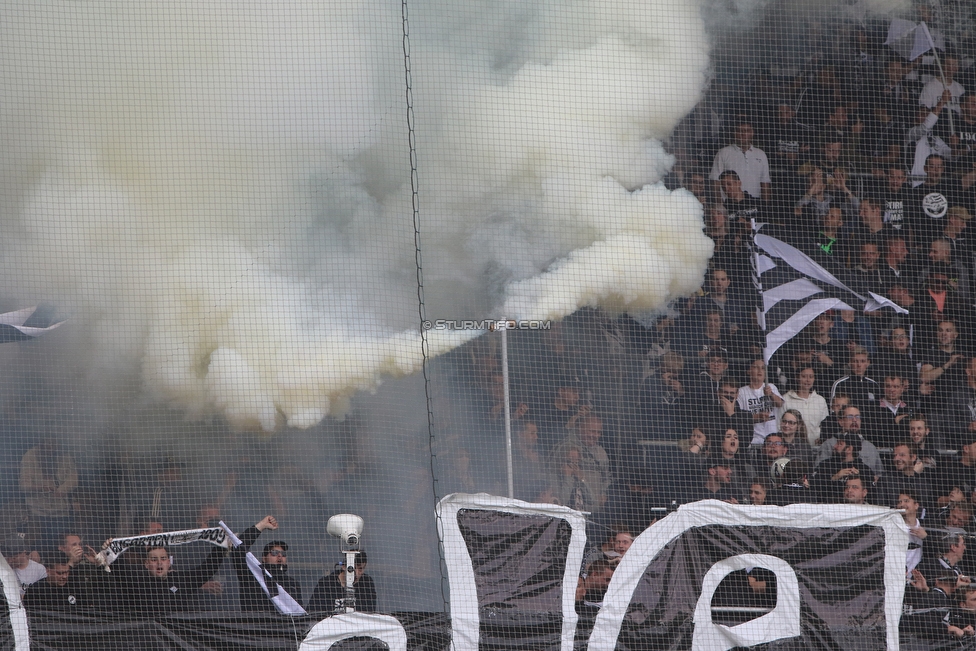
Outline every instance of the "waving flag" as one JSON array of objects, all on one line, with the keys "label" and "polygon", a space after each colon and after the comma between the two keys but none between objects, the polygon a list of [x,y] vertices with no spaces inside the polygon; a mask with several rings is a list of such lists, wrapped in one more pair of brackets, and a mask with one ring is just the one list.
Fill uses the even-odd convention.
[{"label": "waving flag", "polygon": [[32,339],[47,333],[62,325],[65,321],[51,323],[49,311],[42,307],[35,306],[6,313],[0,315],[0,343],[7,343]]},{"label": "waving flag", "polygon": [[753,280],[763,302],[758,309],[758,322],[766,337],[764,356],[766,363],[780,347],[799,333],[819,315],[831,309],[850,310],[863,313],[889,308],[904,314],[908,311],[886,298],[872,292],[866,297],[857,293],[821,265],[798,249],[779,239],[759,232],[763,225],[759,225],[753,237]]},{"label": "waving flag", "polygon": [[[282,587],[277,583],[270,573],[263,569],[260,562],[249,550],[246,554],[246,564],[257,582],[276,608],[281,614],[299,616],[308,614],[303,607]],[[226,533],[230,543],[234,548],[239,547],[242,543],[241,539],[222,521],[218,523]]]}]

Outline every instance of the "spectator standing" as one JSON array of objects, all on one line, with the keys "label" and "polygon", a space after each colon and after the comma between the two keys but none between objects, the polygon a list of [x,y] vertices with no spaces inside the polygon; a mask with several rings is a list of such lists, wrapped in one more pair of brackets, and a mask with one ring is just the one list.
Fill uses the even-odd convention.
[{"label": "spectator standing", "polygon": [[[741,118],[734,124],[734,143],[717,151],[709,177],[717,185],[721,172],[734,169],[742,183],[743,190],[753,198],[769,202],[772,197],[772,186],[768,160],[765,153],[752,145],[755,133],[751,121]],[[716,187],[715,195],[719,195]]]},{"label": "spectator standing", "polygon": [[825,399],[814,388],[816,381],[816,373],[812,366],[800,367],[796,377],[797,388],[789,391],[783,397],[783,410],[780,415],[781,429],[783,414],[789,410],[794,410],[801,415],[806,428],[807,441],[811,445],[820,445],[821,424],[829,415],[829,410]]},{"label": "spectator standing", "polygon": [[[278,521],[269,514],[257,523],[240,534],[241,544],[231,551],[231,560],[236,573],[239,586],[239,599],[241,611],[254,612],[277,613],[276,608],[247,565],[247,553],[264,530],[278,530]],[[266,543],[261,558],[261,569],[271,575],[271,579],[266,578],[270,595],[277,595],[277,586],[281,586],[298,604],[302,602],[301,586],[299,582],[288,574],[288,545],[284,541],[277,540]]]},{"label": "spectator standing", "polygon": [[775,385],[766,383],[766,365],[762,359],[755,359],[750,365],[748,373],[749,377],[749,384],[739,388],[737,400],[740,409],[750,412],[753,418],[754,425],[751,445],[757,446],[762,444],[766,436],[777,431],[775,409],[783,407],[783,399]]}]

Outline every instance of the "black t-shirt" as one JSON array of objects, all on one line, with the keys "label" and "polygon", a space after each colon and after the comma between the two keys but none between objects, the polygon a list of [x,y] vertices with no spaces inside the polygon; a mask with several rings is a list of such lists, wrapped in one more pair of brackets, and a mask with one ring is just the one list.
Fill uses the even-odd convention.
[{"label": "black t-shirt", "polygon": [[926,246],[933,240],[940,237],[947,221],[946,216],[949,207],[958,204],[960,199],[956,184],[944,178],[938,184],[931,186],[924,183],[912,189],[909,195],[907,214],[911,226],[916,235],[916,246]]},{"label": "black t-shirt", "polygon": [[[310,613],[319,612],[336,613],[345,607],[345,585],[339,582],[338,571],[323,576],[318,582],[306,609]],[[377,594],[375,585],[370,575],[365,574],[354,584],[355,592],[355,609],[359,612],[376,612],[377,604]]]}]

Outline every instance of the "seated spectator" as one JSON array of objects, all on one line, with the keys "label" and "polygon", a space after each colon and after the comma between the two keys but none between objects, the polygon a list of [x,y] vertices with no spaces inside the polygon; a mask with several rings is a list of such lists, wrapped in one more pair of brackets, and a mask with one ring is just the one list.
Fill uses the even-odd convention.
[{"label": "seated spectator", "polygon": [[580,510],[592,512],[599,511],[606,500],[610,479],[609,457],[599,442],[602,435],[602,420],[597,416],[590,414],[579,419],[576,424],[576,432],[569,437],[554,450],[550,462],[550,488],[561,504]]},{"label": "seated spectator", "polygon": [[[955,585],[956,589],[970,585],[971,581],[964,571],[962,563],[966,560],[965,556],[967,548],[965,536],[960,533],[950,533],[937,543],[938,557],[924,560],[919,564],[919,568],[928,581],[941,576],[955,575],[957,581]],[[917,536],[925,531],[917,524],[914,528],[909,523],[910,539],[913,535],[925,539],[925,535]],[[913,508],[910,499],[904,501],[904,507],[900,495],[899,508],[906,508],[906,513]],[[904,497],[913,497],[906,494]],[[917,501],[915,507],[917,511]]]},{"label": "seated spectator", "polygon": [[[937,136],[933,136],[931,141],[936,144],[936,148],[929,148],[926,143],[927,139],[924,135],[921,139],[914,142],[915,160],[912,169],[912,176],[924,176],[924,181],[909,191],[906,214],[915,235],[917,246],[927,247],[929,242],[939,236],[943,219],[949,206],[961,204],[956,196],[961,188],[958,181],[954,182],[945,177],[945,158],[948,154],[948,145]],[[915,134],[925,134],[927,125],[936,121],[939,117],[931,114],[923,117],[925,111],[920,111],[918,117],[921,122],[909,131],[909,139]]]},{"label": "seated spectator", "polygon": [[625,555],[635,540],[635,535],[626,526],[618,526],[613,533],[613,550],[614,556],[610,559],[612,563],[617,564]]},{"label": "seated spectator", "polygon": [[[963,262],[968,271],[972,272],[973,241],[971,235],[965,231],[972,217],[968,210],[965,206],[956,205],[949,208],[947,212],[947,221],[940,237],[950,244],[952,251],[952,259]],[[976,181],[976,168],[974,168],[974,174],[972,178]]]},{"label": "seated spectator", "polygon": [[886,295],[891,286],[898,283],[905,284],[910,284],[914,283],[914,278],[906,263],[909,256],[909,251],[906,236],[899,234],[885,238],[883,246],[884,254],[883,261],[879,268],[880,289],[882,294]]},{"label": "seated spectator", "polygon": [[[691,331],[686,340],[683,352],[688,360],[697,367],[705,367],[707,359],[712,352],[727,355],[731,347],[730,332],[725,328],[722,311],[716,308],[705,311],[702,321],[691,323]],[[698,359],[697,363],[690,360]]]},{"label": "seated spectator", "polygon": [[711,450],[709,454],[710,458],[721,459],[728,462],[733,471],[733,486],[737,499],[743,499],[748,492],[748,480],[755,475],[755,470],[747,459],[741,447],[741,440],[736,429],[728,428],[721,434],[716,433],[713,438],[721,440],[720,448]]},{"label": "seated spectator", "polygon": [[817,460],[817,464],[832,456],[837,438],[844,436],[857,436],[861,441],[861,448],[858,457],[873,471],[876,476],[880,476],[884,470],[878,450],[862,432],[863,425],[861,411],[858,407],[854,406],[843,407],[837,417],[839,431],[836,436],[832,436],[821,445]]},{"label": "seated spectator", "polygon": [[798,413],[803,422],[807,441],[809,445],[819,445],[821,441],[821,424],[830,414],[825,398],[814,390],[816,382],[816,375],[813,366],[801,366],[796,376],[796,388],[787,392],[783,397],[783,411],[780,415],[780,429],[783,430],[783,417],[786,411],[794,411]]},{"label": "seated spectator", "polygon": [[[923,512],[916,494],[908,488],[898,492],[895,505],[899,509],[903,511],[902,516],[909,531],[909,545],[906,557],[906,572],[910,573],[919,566],[923,558],[923,541],[928,537],[928,533],[922,525],[921,517]],[[939,576],[945,573],[941,567],[935,572],[929,572],[925,565],[919,568],[926,578]]]},{"label": "seated spectator", "polygon": [[710,459],[707,464],[708,468],[701,472],[697,481],[691,487],[681,504],[708,499],[722,500],[733,504],[738,503],[732,484],[733,471],[728,462],[720,459]]},{"label": "seated spectator", "polygon": [[840,233],[844,225],[843,211],[838,207],[833,206],[828,209],[824,215],[820,217],[812,231],[808,228],[806,237],[801,239],[798,247],[804,252],[829,271],[836,274],[845,265],[844,252],[845,245]]},{"label": "seated spectator", "polygon": [[970,289],[969,270],[963,261],[954,256],[952,244],[946,239],[940,238],[932,240],[929,246],[928,255],[928,264],[922,269],[921,280],[925,285],[931,275],[941,275],[946,277],[945,286],[950,298],[956,302],[968,302],[971,296]]},{"label": "seated spectator", "polygon": [[859,476],[848,476],[844,483],[844,503],[852,505],[865,505],[869,503],[868,498],[869,489],[866,484],[866,479]]},{"label": "seated spectator", "polygon": [[884,395],[871,410],[873,426],[872,442],[879,447],[887,448],[891,447],[898,441],[903,441],[909,439],[909,426],[912,410],[903,399],[908,384],[893,371],[884,378]]},{"label": "seated spectator", "polygon": [[913,443],[902,441],[895,444],[892,450],[892,457],[890,466],[880,480],[878,488],[879,494],[886,504],[890,505],[897,501],[897,497],[900,491],[910,490],[922,507],[927,508],[935,507],[937,499],[933,478],[923,472],[916,472],[917,457]]},{"label": "seated spectator", "polygon": [[908,383],[907,390],[912,391],[912,384],[917,382],[918,376],[918,366],[912,355],[911,342],[908,331],[905,327],[897,326],[891,329],[889,340],[890,346],[882,351],[876,364],[877,369],[876,374],[880,377],[886,377],[890,375],[900,377]]},{"label": "seated spectator", "polygon": [[947,634],[953,638],[976,637],[976,588],[969,586],[957,590],[954,596],[958,607],[950,609],[945,619]]},{"label": "seated spectator", "polygon": [[752,456],[751,462],[756,470],[757,474],[769,476],[773,482],[774,486],[778,485],[779,481],[775,476],[774,467],[779,460],[788,458],[789,448],[782,436],[778,433],[768,435],[761,448],[751,448]]},{"label": "seated spectator", "polygon": [[815,461],[816,451],[809,442],[805,424],[801,413],[794,409],[787,409],[780,418],[780,431],[778,432],[788,447],[788,455],[791,459],[802,460],[809,465]]},{"label": "seated spectator", "polygon": [[14,571],[20,584],[22,596],[25,588],[45,578],[47,574],[43,565],[29,558],[30,550],[22,538],[15,534],[7,537],[4,541],[2,549],[2,555]]},{"label": "seated spectator", "polygon": [[150,618],[175,612],[186,612],[193,609],[197,590],[215,574],[225,557],[226,550],[215,546],[203,564],[190,569],[173,570],[170,552],[165,546],[147,548],[142,572],[132,566],[120,566],[113,571],[117,576],[120,605],[124,609]]},{"label": "seated spectator", "polygon": [[[338,614],[343,613],[348,605],[346,601],[346,572],[343,563],[338,563],[335,571],[324,576],[319,580],[308,603],[306,610],[310,613],[321,613]],[[356,557],[354,584],[355,611],[372,613],[377,611],[377,590],[371,577],[365,573],[368,559],[365,551],[361,551]]]},{"label": "seated spectator", "polygon": [[954,487],[964,495],[969,495],[976,487],[976,432],[966,431],[961,439],[960,457],[947,460],[937,468],[938,485],[938,506],[945,506],[951,501],[950,495]]},{"label": "seated spectator", "polygon": [[815,492],[811,490],[808,476],[810,467],[804,461],[797,459],[791,459],[783,467],[781,477],[781,486],[775,488],[767,497],[767,502],[779,506],[801,503],[818,503]]},{"label": "seated spectator", "polygon": [[768,435],[777,431],[775,409],[783,407],[783,399],[775,385],[766,382],[766,365],[762,359],[755,359],[750,365],[748,373],[749,377],[749,384],[739,388],[737,401],[740,408],[752,414],[754,424],[751,445],[760,446]]},{"label": "seated spectator", "polygon": [[816,466],[812,481],[812,486],[819,496],[820,501],[826,503],[840,503],[843,498],[847,480],[853,477],[860,477],[863,481],[863,485],[867,488],[873,488],[877,477],[873,470],[864,463],[860,456],[862,440],[854,434],[834,439],[833,452],[831,457],[822,461]]},{"label": "seated spectator", "polygon": [[70,581],[71,568],[65,563],[53,563],[45,568],[47,573],[46,579],[34,583],[28,587],[24,596],[23,603],[29,613],[37,611],[48,611],[72,613],[78,613],[88,606],[86,593],[72,589]]},{"label": "seated spectator", "polygon": [[86,604],[96,607],[111,602],[111,592],[114,586],[104,569],[95,564],[95,551],[90,547],[84,546],[81,536],[73,533],[65,533],[58,548],[60,555],[59,562],[66,564],[70,570],[67,588],[78,599],[82,599]]},{"label": "seated spectator", "polygon": [[708,274],[708,291],[702,296],[694,298],[692,303],[689,307],[689,315],[698,318],[704,318],[714,310],[719,310],[723,318],[723,325],[728,329],[728,333],[735,333],[742,325],[746,318],[747,308],[742,299],[734,294],[732,278],[728,270],[714,264]]},{"label": "seated spectator", "polygon": [[911,441],[915,446],[919,461],[925,470],[932,470],[938,467],[939,450],[941,444],[938,436],[933,435],[927,423],[926,417],[920,413],[915,413],[909,419],[909,436]]},{"label": "seated spectator", "polygon": [[301,585],[297,580],[288,574],[288,544],[277,539],[266,544],[261,557],[261,569],[271,576],[264,575],[270,592],[266,593],[252,573],[247,563],[247,553],[264,530],[278,530],[278,521],[269,514],[257,523],[240,534],[241,544],[231,551],[231,561],[238,579],[240,609],[245,612],[255,612],[276,613],[277,610],[269,597],[277,595],[277,586],[281,587],[299,604],[302,600]]},{"label": "seated spectator", "polygon": [[589,618],[595,618],[599,611],[614,571],[613,566],[606,560],[596,560],[588,566],[578,582],[575,601],[577,614]]},{"label": "seated spectator", "polygon": [[726,209],[731,222],[741,228],[750,227],[752,221],[765,221],[762,201],[749,195],[744,192],[740,178],[735,170],[726,170],[719,175],[719,183],[724,197],[723,204]]},{"label": "seated spectator", "polygon": [[966,501],[952,503],[941,513],[934,520],[937,526],[950,530],[958,530],[967,534],[971,534],[976,527],[973,519],[974,511],[973,505]]},{"label": "seated spectator", "polygon": [[723,380],[725,380],[728,367],[728,354],[722,350],[709,350],[705,368],[689,382],[687,390],[695,404],[718,404],[718,390]]},{"label": "seated spectator", "polygon": [[812,361],[816,377],[815,389],[823,396],[832,396],[831,390],[835,380],[844,375],[842,371],[843,362],[849,354],[843,342],[831,337],[831,331],[835,325],[835,312],[828,311],[815,318],[813,324],[813,330],[808,336],[808,345],[812,353]]},{"label": "seated spectator", "polygon": [[948,444],[967,443],[970,435],[976,433],[976,357],[969,358],[965,363],[956,363],[961,358],[957,357],[946,364],[964,367],[965,379],[952,391],[947,412],[947,430],[957,434]]},{"label": "seated spectator", "polygon": [[772,484],[768,478],[762,477],[754,477],[751,482],[749,492],[749,503],[758,506],[767,505],[767,499],[773,488]]}]

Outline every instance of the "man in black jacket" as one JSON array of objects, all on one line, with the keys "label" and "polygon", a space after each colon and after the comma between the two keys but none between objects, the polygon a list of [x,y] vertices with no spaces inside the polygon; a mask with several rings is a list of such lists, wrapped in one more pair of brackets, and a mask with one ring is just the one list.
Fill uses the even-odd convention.
[{"label": "man in black jacket", "polygon": [[[335,571],[326,575],[320,579],[307,606],[307,610],[311,613],[316,612],[334,614],[344,612],[346,593],[346,574],[340,564]],[[361,551],[357,555],[355,567],[354,587],[355,591],[355,610],[359,612],[376,612],[377,594],[375,584],[370,576],[365,574],[367,556],[365,551]]]},{"label": "man in black jacket", "polygon": [[46,579],[30,585],[23,599],[24,606],[30,612],[41,610],[47,611],[79,613],[87,606],[85,593],[79,590],[72,589],[70,578],[72,570],[68,563],[58,562],[47,565],[47,575]]},{"label": "man in black jacket", "polygon": [[216,573],[224,559],[226,551],[223,547],[215,547],[202,564],[187,570],[172,570],[172,562],[167,547],[160,546],[146,549],[144,569],[120,567],[118,579],[122,585],[119,594],[124,609],[150,617],[194,610],[196,591]]},{"label": "man in black jacket", "polygon": [[284,590],[299,604],[302,600],[300,583],[288,574],[287,558],[288,546],[284,541],[271,541],[265,545],[261,559],[261,568],[271,575],[272,579],[265,576],[270,595],[265,593],[263,589],[248,567],[246,557],[247,553],[263,531],[268,529],[277,530],[278,524],[273,516],[269,515],[239,535],[242,544],[231,551],[231,559],[238,579],[240,609],[245,612],[262,612],[277,613],[276,609],[269,597],[277,596],[279,587]]}]

